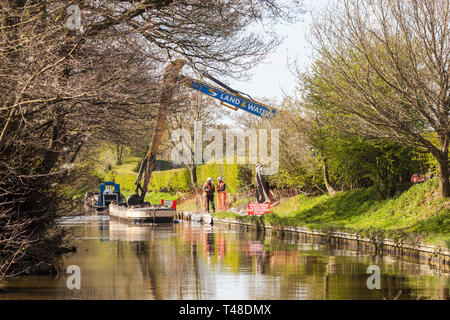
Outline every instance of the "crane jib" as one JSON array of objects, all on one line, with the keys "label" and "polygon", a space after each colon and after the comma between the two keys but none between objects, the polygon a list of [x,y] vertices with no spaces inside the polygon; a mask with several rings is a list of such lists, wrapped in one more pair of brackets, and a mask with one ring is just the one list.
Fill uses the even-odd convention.
[{"label": "crane jib", "polygon": [[209,86],[203,83],[192,80],[189,86],[193,89],[197,90],[212,97],[222,101],[228,104],[246,111],[258,116],[267,118],[271,118],[275,116],[276,110],[272,109],[248,99],[243,98],[229,93],[221,90],[214,87]]}]

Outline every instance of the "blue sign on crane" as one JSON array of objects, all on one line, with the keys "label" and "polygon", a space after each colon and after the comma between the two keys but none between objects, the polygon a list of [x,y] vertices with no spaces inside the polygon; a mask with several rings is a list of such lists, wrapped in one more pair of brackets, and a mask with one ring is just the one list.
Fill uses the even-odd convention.
[{"label": "blue sign on crane", "polygon": [[274,117],[277,111],[273,109],[251,100],[230,93],[208,85],[198,81],[191,79],[189,87],[196,90],[208,95],[232,106],[246,111],[258,116],[268,118]]}]

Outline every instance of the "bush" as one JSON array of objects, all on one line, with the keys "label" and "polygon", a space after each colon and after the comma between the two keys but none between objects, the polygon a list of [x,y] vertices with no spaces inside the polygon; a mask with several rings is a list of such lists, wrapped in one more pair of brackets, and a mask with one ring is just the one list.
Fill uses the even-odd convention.
[{"label": "bush", "polygon": [[201,184],[205,183],[207,178],[209,177],[213,178],[214,181],[217,185],[217,177],[222,176],[227,186],[227,192],[231,193],[235,193],[241,188],[252,183],[252,170],[251,166],[233,163],[234,164],[219,164],[214,163],[202,165],[197,167],[197,181]]},{"label": "bush", "polygon": [[[197,166],[197,182],[201,185],[207,181],[205,180],[209,177],[213,178],[214,182],[217,183],[217,177],[223,177],[227,185],[227,192],[236,193],[241,188],[252,183],[252,170],[249,165],[233,164],[223,164],[211,163],[209,164],[201,165]],[[148,189],[158,191],[166,191],[170,192],[181,191],[188,191],[192,186],[190,174],[189,170],[185,169],[172,169],[174,170],[161,171],[152,173],[152,181]]]},{"label": "bush", "polygon": [[165,190],[169,192],[184,191],[188,191],[191,187],[191,180],[189,171],[186,169],[173,169],[175,170],[160,171],[156,171],[152,172],[152,177],[151,182],[149,188],[150,190],[161,191]]},{"label": "bush", "polygon": [[[157,164],[158,162],[160,167],[159,170],[156,170],[156,167],[155,170],[156,171],[164,171],[172,169],[172,165],[169,161],[163,160],[156,160]],[[140,168],[142,160],[143,159],[139,159],[139,161],[138,161],[133,169],[133,172],[138,173],[139,173]],[[158,164],[157,165],[158,167]]]}]

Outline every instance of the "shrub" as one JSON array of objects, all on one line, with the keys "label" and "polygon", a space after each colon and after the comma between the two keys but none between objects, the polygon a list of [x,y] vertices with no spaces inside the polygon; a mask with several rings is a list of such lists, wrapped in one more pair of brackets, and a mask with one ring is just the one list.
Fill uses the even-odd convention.
[{"label": "shrub", "polygon": [[[233,164],[224,164],[211,163],[197,166],[197,181],[201,184],[205,183],[207,178],[210,177],[217,183],[217,177],[223,177],[227,185],[228,192],[235,193],[241,188],[252,183],[252,170],[249,165]],[[165,191],[169,192],[182,191],[188,191],[192,186],[190,172],[186,169],[174,169],[172,170],[153,172],[152,175],[152,180],[149,189],[156,191]]]},{"label": "shrub", "polygon": [[173,169],[175,170],[160,171],[156,171],[152,172],[152,177],[149,189],[157,191],[167,190],[169,192],[184,191],[188,191],[191,187],[191,180],[189,171],[186,169]]},{"label": "shrub", "polygon": [[227,186],[227,192],[231,193],[235,193],[241,188],[252,183],[252,171],[251,166],[247,165],[232,163],[234,164],[220,164],[212,163],[203,165],[197,167],[197,181],[200,183],[205,183],[207,178],[209,177],[213,178],[214,182],[217,183],[217,177],[222,176]]}]

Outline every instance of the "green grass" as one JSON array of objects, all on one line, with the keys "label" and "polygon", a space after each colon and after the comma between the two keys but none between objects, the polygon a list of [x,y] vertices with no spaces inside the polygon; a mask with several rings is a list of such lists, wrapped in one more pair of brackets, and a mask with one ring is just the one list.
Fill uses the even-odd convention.
[{"label": "green grass", "polygon": [[137,162],[128,162],[123,164],[112,169],[107,176],[106,179],[111,180],[115,178],[116,183],[120,184],[122,192],[130,192],[135,190],[135,182],[137,175],[133,170]]},{"label": "green grass", "polygon": [[[170,200],[175,200],[178,196],[167,193],[161,192],[147,192],[146,197],[145,195],[145,200],[150,202],[152,204],[159,204],[161,203],[161,199]],[[133,192],[129,191],[121,191],[125,198],[125,199],[131,195],[134,194],[134,190]]]},{"label": "green grass", "polygon": [[[391,199],[381,200],[375,188],[361,189],[352,191],[340,192],[333,196],[324,195],[316,197],[309,197],[301,195],[285,200],[278,206],[273,208],[272,213],[265,215],[263,220],[267,223],[289,226],[303,226],[311,229],[348,231],[365,235],[375,235],[388,238],[401,238],[407,240],[419,239],[426,243],[438,244],[450,247],[450,212],[448,208],[449,198],[439,198],[437,190],[437,180],[431,180],[424,183],[415,185],[408,190]],[[221,213],[217,216],[244,219],[231,213]],[[244,217],[250,220],[254,217]]]},{"label": "green grass", "polygon": [[273,212],[279,215],[287,215],[291,214],[300,208],[304,210],[311,208],[330,197],[328,195],[324,195],[316,197],[308,197],[304,195],[299,195],[284,200],[277,206],[273,208],[272,212]]}]

